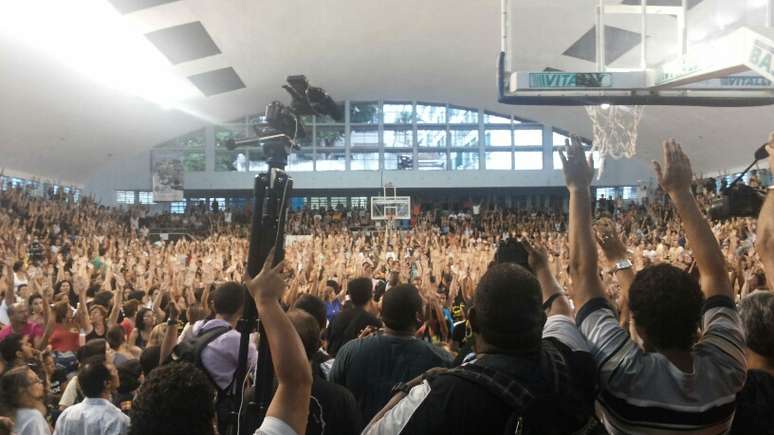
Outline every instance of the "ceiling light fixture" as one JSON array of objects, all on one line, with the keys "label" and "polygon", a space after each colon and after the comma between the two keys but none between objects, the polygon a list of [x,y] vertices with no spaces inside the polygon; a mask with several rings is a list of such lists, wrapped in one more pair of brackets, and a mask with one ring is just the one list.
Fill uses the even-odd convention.
[{"label": "ceiling light fixture", "polygon": [[27,44],[97,82],[125,93],[141,97],[165,107],[174,107],[186,100],[200,95],[191,83],[175,74],[168,60],[138,31],[132,28],[127,21],[105,0],[82,0],[72,1],[50,0],[26,0],[9,2],[0,9],[0,34]]}]

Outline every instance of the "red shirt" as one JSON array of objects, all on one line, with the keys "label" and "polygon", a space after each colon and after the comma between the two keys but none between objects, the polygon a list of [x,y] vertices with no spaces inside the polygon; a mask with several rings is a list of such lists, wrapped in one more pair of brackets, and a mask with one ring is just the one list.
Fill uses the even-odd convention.
[{"label": "red shirt", "polygon": [[49,340],[49,343],[54,351],[61,352],[75,352],[79,347],[79,329],[76,327],[71,329],[59,323],[55,324]]},{"label": "red shirt", "polygon": [[125,331],[126,336],[127,340],[131,333],[134,328],[131,322],[128,318],[124,318],[120,325]]},{"label": "red shirt", "polygon": [[[33,338],[44,336],[44,331],[43,327],[29,320],[25,326],[19,333],[28,337],[31,341],[35,339]],[[9,335],[14,332],[11,323],[0,330],[0,341],[4,340]]]}]

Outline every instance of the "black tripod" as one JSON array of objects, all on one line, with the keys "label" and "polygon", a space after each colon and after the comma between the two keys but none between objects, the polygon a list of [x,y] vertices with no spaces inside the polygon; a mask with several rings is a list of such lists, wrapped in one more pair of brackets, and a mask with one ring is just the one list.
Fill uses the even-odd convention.
[{"label": "black tripod", "polygon": [[[236,328],[241,333],[238,364],[231,387],[230,394],[238,399],[231,413],[228,428],[220,428],[224,434],[237,435],[252,435],[264,419],[274,391],[274,376],[270,349],[253,300],[250,294],[246,294],[243,317],[238,321]],[[263,146],[269,168],[267,172],[256,176],[254,186],[253,211],[250,241],[246,271],[250,279],[258,274],[270,250],[276,246],[275,257],[271,264],[275,265],[284,258],[284,230],[289,198],[292,190],[293,180],[284,172],[291,143],[285,135],[278,135],[262,139],[275,139]],[[258,358],[252,387],[245,391],[244,385],[248,371],[247,365],[250,335],[257,328],[261,338],[258,350]]]}]

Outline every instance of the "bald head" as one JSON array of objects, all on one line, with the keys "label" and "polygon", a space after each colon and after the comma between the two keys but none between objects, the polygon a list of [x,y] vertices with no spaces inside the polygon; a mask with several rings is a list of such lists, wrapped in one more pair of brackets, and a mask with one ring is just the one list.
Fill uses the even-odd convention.
[{"label": "bald head", "polygon": [[28,304],[24,301],[20,301],[8,307],[8,313],[9,317],[12,322],[21,323],[25,323],[28,321],[29,311]]}]

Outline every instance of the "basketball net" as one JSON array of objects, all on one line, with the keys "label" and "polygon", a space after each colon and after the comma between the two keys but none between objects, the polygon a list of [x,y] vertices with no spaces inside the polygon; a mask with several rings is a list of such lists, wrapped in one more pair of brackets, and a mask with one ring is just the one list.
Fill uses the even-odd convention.
[{"label": "basketball net", "polygon": [[598,151],[603,161],[598,173],[598,180],[602,175],[606,159],[610,157],[616,160],[623,158],[632,158],[636,153],[636,148],[639,124],[643,113],[644,106],[619,106],[602,104],[604,105],[585,106],[593,125],[593,136],[592,151]]}]

